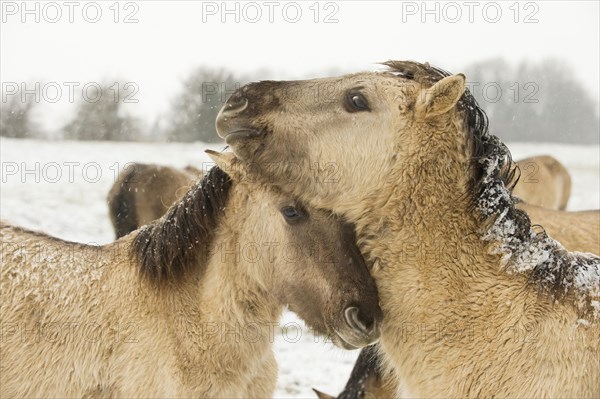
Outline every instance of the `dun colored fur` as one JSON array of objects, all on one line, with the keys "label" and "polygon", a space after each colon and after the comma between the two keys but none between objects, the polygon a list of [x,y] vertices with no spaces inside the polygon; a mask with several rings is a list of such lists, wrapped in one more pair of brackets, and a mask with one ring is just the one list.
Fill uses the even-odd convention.
[{"label": "dun colored fur", "polygon": [[[552,210],[520,202],[517,207],[527,212],[533,224],[544,228],[549,235],[558,241],[570,251],[590,252],[600,256],[600,211],[585,211],[571,212]],[[362,349],[347,383],[344,389],[336,398],[341,399],[363,399],[386,398],[394,397],[397,387],[393,376],[384,375],[376,346],[370,346]],[[329,399],[334,397],[315,390],[320,399]]]},{"label": "dun colored fur", "polygon": [[0,314],[2,322],[0,345],[0,397],[166,398],[213,397],[272,397],[278,370],[271,350],[278,319],[287,304],[317,332],[331,335],[336,343],[347,348],[363,347],[377,339],[381,317],[376,288],[355,244],[353,228],[327,212],[303,206],[292,197],[269,188],[231,177],[215,167],[159,220],[108,245],[97,247],[69,242],[3,223],[0,227],[2,250]]},{"label": "dun colored fur", "polygon": [[183,197],[188,190],[201,178],[203,172],[191,166],[181,170],[166,166],[137,163],[129,164],[120,175],[109,191],[108,202],[110,216],[117,238],[124,236],[140,227],[163,216],[171,205]]},{"label": "dun colored fur", "polygon": [[[384,372],[394,377],[398,397],[510,397],[563,398],[600,396],[600,321],[600,257],[569,251],[531,223],[527,213],[517,208],[510,192],[515,183],[514,168],[507,147],[488,132],[487,118],[465,86],[465,75],[451,75],[440,69],[415,62],[387,61],[388,70],[297,82],[257,82],[242,87],[232,95],[217,117],[217,129],[241,160],[252,165],[253,174],[318,207],[334,211],[356,224],[360,248],[373,264],[372,273],[378,286],[385,321],[379,346]],[[330,88],[326,96],[313,96],[315,86]]]}]

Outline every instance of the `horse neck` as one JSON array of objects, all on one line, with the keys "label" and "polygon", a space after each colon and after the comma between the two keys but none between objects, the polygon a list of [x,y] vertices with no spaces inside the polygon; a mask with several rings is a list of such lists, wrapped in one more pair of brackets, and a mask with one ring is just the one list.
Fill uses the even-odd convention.
[{"label": "horse neck", "polygon": [[[247,208],[243,203],[238,191],[233,186],[223,219],[215,233],[211,250],[205,268],[201,273],[189,276],[184,284],[167,294],[170,305],[166,310],[173,323],[182,327],[175,330],[181,344],[192,358],[197,358],[205,348],[211,348],[211,352],[219,353],[218,359],[209,358],[201,361],[216,362],[215,367],[233,370],[244,370],[244,361],[253,362],[270,352],[275,327],[284,308],[250,271],[269,270],[261,265],[252,264],[240,253],[241,243],[240,218],[244,218]],[[224,361],[232,364],[223,365]]]},{"label": "horse neck", "polygon": [[[244,253],[244,241],[238,231],[222,231],[216,237],[206,274],[202,283],[202,292],[203,302],[207,302],[217,304],[214,314],[215,320],[244,324],[254,323],[268,325],[276,323],[282,311],[283,307],[273,295],[271,287],[266,287],[261,277],[253,274],[270,268],[265,265],[261,265],[262,258],[257,262],[252,263]],[[228,228],[236,229],[235,220],[228,224]],[[236,218],[241,215],[237,214]]]},{"label": "horse neck", "polygon": [[[363,210],[357,217],[349,219],[356,221],[357,229],[364,248],[367,252],[375,251],[375,256],[389,259],[389,255],[382,252],[400,248],[405,252],[413,251],[411,242],[418,246],[426,252],[422,256],[438,256],[434,248],[440,249],[466,246],[465,238],[475,234],[481,221],[473,209],[469,183],[471,162],[467,154],[458,131],[451,134],[439,132],[427,134],[419,130],[419,126],[412,126],[413,136],[424,139],[398,149],[399,157],[408,161],[399,162],[392,171],[386,187],[375,194],[374,198],[365,202],[370,209]],[[383,242],[389,242],[390,246],[382,245],[381,237],[389,237]],[[475,245],[479,246],[478,240],[467,240]]]}]

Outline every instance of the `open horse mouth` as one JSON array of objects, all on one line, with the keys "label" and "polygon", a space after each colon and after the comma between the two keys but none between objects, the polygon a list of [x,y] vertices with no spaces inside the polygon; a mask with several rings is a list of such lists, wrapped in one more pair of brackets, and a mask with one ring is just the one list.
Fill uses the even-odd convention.
[{"label": "open horse mouth", "polygon": [[225,140],[227,144],[231,144],[235,142],[258,138],[264,136],[265,132],[261,129],[254,128],[251,124],[249,118],[243,115],[244,107],[231,107],[228,101],[222,108],[216,118],[216,127],[218,135]]},{"label": "open horse mouth", "polygon": [[249,84],[235,91],[227,100],[219,112],[216,119],[216,127],[218,135],[222,138],[229,144],[237,143],[242,145],[246,142],[261,138],[266,135],[266,130],[256,125],[256,118],[263,110],[266,99],[260,84]]},{"label": "open horse mouth", "polygon": [[237,157],[243,160],[252,157],[262,146],[263,138],[267,135],[267,131],[253,126],[249,117],[241,114],[240,108],[231,108],[226,103],[219,113],[216,120],[216,127],[218,135],[225,140],[226,144],[230,146]]}]

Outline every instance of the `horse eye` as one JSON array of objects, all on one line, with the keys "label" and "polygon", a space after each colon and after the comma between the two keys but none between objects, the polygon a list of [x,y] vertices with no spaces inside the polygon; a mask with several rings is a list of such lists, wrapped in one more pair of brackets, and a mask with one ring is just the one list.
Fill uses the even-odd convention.
[{"label": "horse eye", "polygon": [[298,222],[299,221],[305,218],[306,216],[303,212],[295,207],[289,206],[288,206],[281,209],[281,212],[284,217],[288,223]]},{"label": "horse eye", "polygon": [[346,97],[346,110],[349,112],[366,111],[370,110],[366,99],[360,92],[354,91],[349,91]]}]

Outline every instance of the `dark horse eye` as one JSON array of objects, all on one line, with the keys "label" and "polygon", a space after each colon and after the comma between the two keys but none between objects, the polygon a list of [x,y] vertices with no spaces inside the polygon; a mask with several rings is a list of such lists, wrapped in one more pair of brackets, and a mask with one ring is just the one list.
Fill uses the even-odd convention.
[{"label": "dark horse eye", "polygon": [[348,112],[369,111],[370,109],[367,101],[365,97],[359,92],[351,90],[347,93],[346,97],[346,101],[345,105]]},{"label": "dark horse eye", "polygon": [[295,207],[291,206],[288,206],[281,209],[281,212],[285,219],[288,223],[295,223],[300,221],[306,218],[306,214],[301,210]]}]

